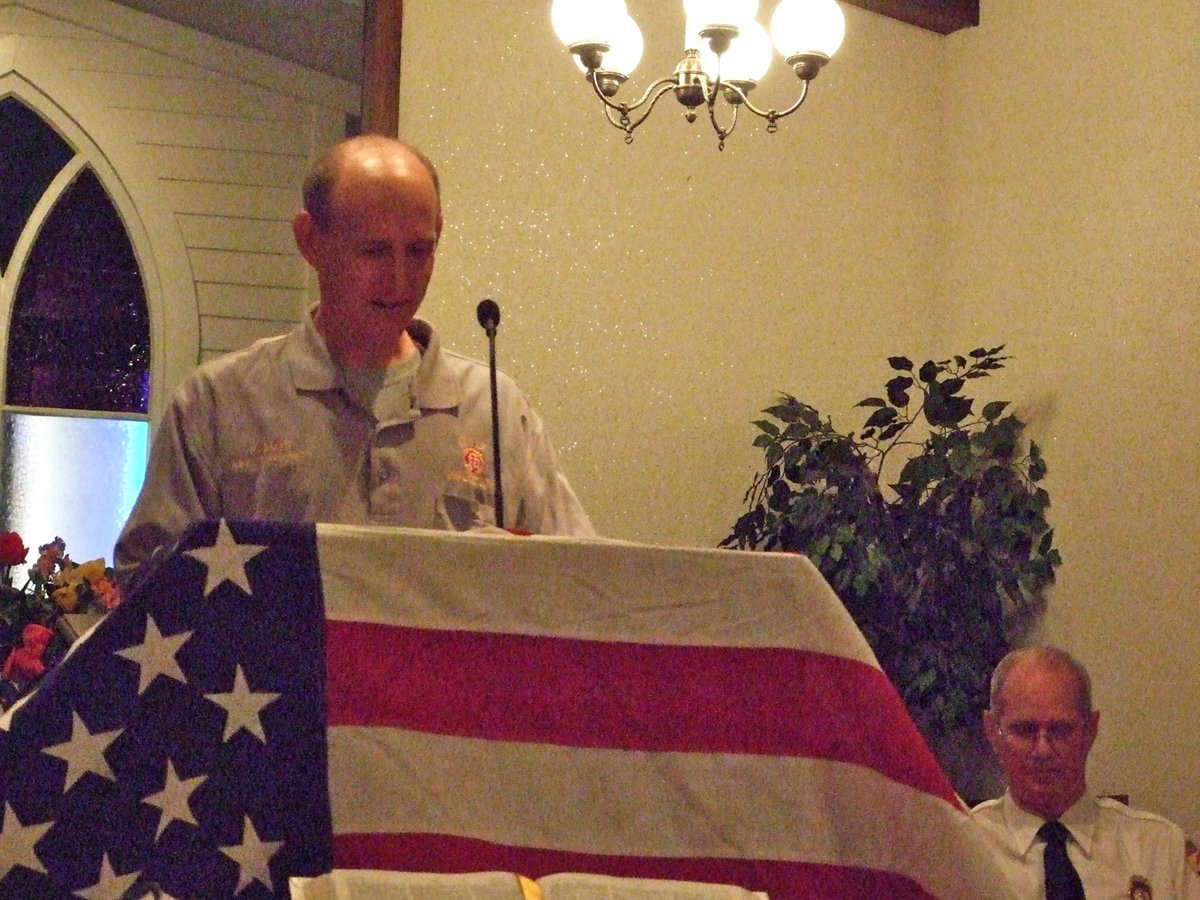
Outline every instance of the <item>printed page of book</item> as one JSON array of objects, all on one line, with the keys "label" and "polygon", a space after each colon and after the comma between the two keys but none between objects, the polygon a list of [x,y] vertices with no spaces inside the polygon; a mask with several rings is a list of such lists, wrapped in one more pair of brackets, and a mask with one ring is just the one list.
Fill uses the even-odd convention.
[{"label": "printed page of book", "polygon": [[522,900],[522,889],[516,874],[501,872],[487,872],[452,874],[403,872],[370,870],[335,870],[331,873],[311,878],[292,877],[289,882],[291,900]]},{"label": "printed page of book", "polygon": [[749,891],[737,886],[697,882],[632,878],[576,873],[561,873],[538,878],[544,900],[769,900],[766,893]]}]

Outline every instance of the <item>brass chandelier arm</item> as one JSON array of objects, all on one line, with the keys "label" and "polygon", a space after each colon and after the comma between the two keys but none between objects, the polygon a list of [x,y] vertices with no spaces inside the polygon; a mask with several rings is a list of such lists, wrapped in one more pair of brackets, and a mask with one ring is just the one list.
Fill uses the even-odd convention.
[{"label": "brass chandelier arm", "polygon": [[[606,117],[612,125],[626,132],[626,143],[632,141],[632,132],[647,119],[660,98],[675,87],[676,82],[674,76],[662,78],[649,85],[641,98],[632,104],[616,103],[609,99],[604,90],[596,68],[588,71],[588,79],[597,95],[604,104]],[[630,113],[640,109],[646,107],[643,113],[637,119],[631,119]]]},{"label": "brass chandelier arm", "polygon": [[[797,111],[804,102],[806,98],[810,81],[801,79],[801,93],[794,103],[782,112],[773,108],[768,110],[761,109],[754,104],[740,87],[731,82],[722,83],[721,87],[730,103],[736,109],[740,106],[744,106],[752,113],[767,120],[768,130],[773,133],[777,120],[785,117]],[[736,99],[730,99],[730,94],[736,95]],[[732,127],[728,130],[732,132]]]},{"label": "brass chandelier arm", "polygon": [[715,112],[716,102],[715,92],[707,104],[710,121],[718,137],[718,149],[723,151],[726,138],[732,134],[736,127],[738,115],[739,106],[734,104],[729,104],[732,108],[732,117],[728,128],[724,128],[718,123]]}]

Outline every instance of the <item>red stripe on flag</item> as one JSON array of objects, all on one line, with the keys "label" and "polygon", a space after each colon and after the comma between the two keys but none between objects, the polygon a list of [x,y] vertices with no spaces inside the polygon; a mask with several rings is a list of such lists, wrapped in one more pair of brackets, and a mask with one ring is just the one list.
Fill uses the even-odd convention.
[{"label": "red stripe on flag", "polygon": [[842,657],[793,649],[641,644],[479,632],[430,630],[331,620],[327,624],[327,712],[329,725],[379,726],[490,740],[649,751],[715,752],[812,757],[867,766],[900,783],[957,802],[951,786],[922,741],[886,676],[874,667]]},{"label": "red stripe on flag", "polygon": [[794,861],[774,861],[721,858],[680,858],[609,856],[534,848],[511,847],[474,839],[424,834],[343,834],[334,836],[334,864],[336,868],[431,872],[507,871],[534,879],[558,872],[584,872],[626,877],[669,879],[740,885],[754,891],[766,891],[772,900],[866,900],[871,897],[892,900],[934,900],[934,896],[907,877],[878,870]]}]

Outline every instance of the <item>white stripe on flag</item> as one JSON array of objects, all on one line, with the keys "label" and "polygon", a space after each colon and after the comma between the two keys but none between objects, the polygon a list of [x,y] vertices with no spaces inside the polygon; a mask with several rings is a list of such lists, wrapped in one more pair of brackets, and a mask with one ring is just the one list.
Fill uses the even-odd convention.
[{"label": "white stripe on flag", "polygon": [[380,728],[341,727],[330,729],[330,776],[334,833],[436,833],[503,844],[599,854],[673,858],[705,857],[789,860],[892,871],[910,877],[939,898],[982,898],[980,873],[991,866],[966,816],[935,796],[899,784],[866,767],[804,758],[721,754],[653,753],[483,741]]},{"label": "white stripe on flag", "polygon": [[328,619],[405,625],[416,628],[470,628],[477,631],[576,637],[581,639],[662,643],[667,635],[670,642],[700,646],[781,647],[824,652],[875,665],[875,656],[839,600],[808,559],[797,555],[647,546],[614,541],[374,528],[369,526],[318,525],[318,553]]}]

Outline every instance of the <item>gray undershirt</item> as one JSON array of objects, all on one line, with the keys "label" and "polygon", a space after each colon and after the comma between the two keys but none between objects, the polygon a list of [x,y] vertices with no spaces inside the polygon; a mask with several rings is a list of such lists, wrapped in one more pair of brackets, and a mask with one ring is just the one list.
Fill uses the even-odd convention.
[{"label": "gray undershirt", "polygon": [[359,368],[339,365],[341,384],[354,403],[364,410],[370,412],[381,426],[413,421],[419,414],[414,401],[412,386],[422,357],[419,351],[407,359],[384,368]]}]

